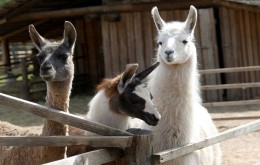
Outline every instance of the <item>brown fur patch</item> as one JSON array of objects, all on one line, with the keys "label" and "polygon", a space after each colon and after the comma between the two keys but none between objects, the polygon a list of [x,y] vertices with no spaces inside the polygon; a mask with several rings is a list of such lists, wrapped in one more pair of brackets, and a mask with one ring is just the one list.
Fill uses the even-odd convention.
[{"label": "brown fur patch", "polygon": [[114,78],[108,79],[103,79],[101,83],[97,85],[97,91],[103,90],[104,88],[106,96],[109,98],[116,94],[118,94],[118,92],[117,87],[119,82],[122,75],[119,75]]}]

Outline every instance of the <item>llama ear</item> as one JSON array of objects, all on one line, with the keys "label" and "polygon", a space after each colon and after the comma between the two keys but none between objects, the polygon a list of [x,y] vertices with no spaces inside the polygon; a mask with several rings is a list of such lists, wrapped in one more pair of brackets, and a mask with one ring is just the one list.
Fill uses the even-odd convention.
[{"label": "llama ear", "polygon": [[156,62],[156,63],[149,67],[143,71],[134,76],[134,79],[137,80],[137,83],[140,82],[148,76],[154,69],[158,67],[160,63],[158,62]]},{"label": "llama ear", "polygon": [[41,51],[44,46],[46,45],[46,41],[37,31],[34,26],[35,25],[30,24],[32,25],[29,25],[29,33],[32,40],[34,44],[39,51]]},{"label": "llama ear", "polygon": [[64,28],[63,44],[73,52],[75,45],[77,34],[75,29],[73,25],[69,21],[65,21],[64,27],[65,29]]},{"label": "llama ear", "polygon": [[159,12],[157,7],[156,6],[152,8],[151,13],[155,24],[158,31],[161,31],[163,27],[165,24],[164,20],[160,17]]},{"label": "llama ear", "polygon": [[196,25],[197,19],[197,11],[195,7],[191,5],[190,8],[188,16],[185,22],[185,31],[186,29],[189,33],[193,33],[194,30]]},{"label": "llama ear", "polygon": [[132,81],[132,79],[134,76],[138,67],[138,64],[128,64],[125,71],[122,74],[117,88],[118,88],[119,93],[122,93],[127,85]]}]

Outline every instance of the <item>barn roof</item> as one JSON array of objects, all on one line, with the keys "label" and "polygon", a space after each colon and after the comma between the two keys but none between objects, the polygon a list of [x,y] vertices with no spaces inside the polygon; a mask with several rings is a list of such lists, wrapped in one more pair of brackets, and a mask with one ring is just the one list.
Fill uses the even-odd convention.
[{"label": "barn roof", "polygon": [[[47,37],[55,36],[57,32],[60,37],[60,31],[63,26],[64,20],[69,20],[73,17],[82,17],[87,14],[116,12],[137,11],[149,10],[156,4],[159,8],[167,10],[180,9],[188,8],[191,2],[187,0],[155,0],[145,0],[147,1],[139,0],[135,0],[133,4],[126,0],[124,1],[115,1],[116,3],[109,5],[101,5],[103,0],[88,1],[76,0],[70,1],[72,0],[13,0],[8,3],[0,7],[0,41],[6,38],[10,41],[22,41],[29,40],[28,29],[28,24],[41,25],[36,28],[42,34],[46,36],[45,32],[49,32],[48,33]],[[192,3],[195,6],[199,8],[216,7],[223,6],[228,7],[232,7],[234,3],[237,6],[254,6],[251,10],[255,10],[256,6],[259,10],[260,6],[260,0],[193,0]],[[137,2],[142,2],[141,5],[137,5],[136,6]],[[129,3],[124,3],[127,1]]]}]

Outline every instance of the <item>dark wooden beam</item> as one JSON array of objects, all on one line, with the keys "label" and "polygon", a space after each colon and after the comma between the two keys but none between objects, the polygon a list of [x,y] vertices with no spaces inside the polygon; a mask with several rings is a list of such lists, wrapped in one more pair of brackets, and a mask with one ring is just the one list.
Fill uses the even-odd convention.
[{"label": "dark wooden beam", "polygon": [[260,7],[255,5],[246,4],[244,3],[232,2],[225,0],[215,0],[215,2],[214,3],[219,7],[233,8],[232,9],[244,10],[256,12],[260,12]]},{"label": "dark wooden beam", "polygon": [[[38,12],[28,13],[20,15],[17,15],[16,17],[9,20],[5,18],[1,20],[0,19],[0,23],[4,23],[6,21],[13,21],[11,22],[21,21],[36,20],[40,19],[53,18],[70,17],[81,16],[89,14],[97,13],[102,14],[108,13],[127,12],[134,12],[149,11],[153,8],[152,7],[156,6],[161,10],[168,10],[185,9],[189,9],[189,7],[191,3],[183,0],[183,2],[174,2],[143,3],[142,3],[120,4],[97,6],[96,6],[77,8],[68,9],[51,11]],[[206,8],[215,7],[215,3],[211,1],[205,0],[194,0],[192,3],[196,8]]]},{"label": "dark wooden beam", "polygon": [[[28,31],[28,26],[24,26],[26,27],[17,27],[20,28],[13,31],[11,31],[11,32],[6,34],[2,36],[0,36],[0,41],[1,41],[13,36],[25,31]],[[46,20],[41,20],[33,23],[34,25],[38,25],[48,21],[49,20],[44,19]]]},{"label": "dark wooden beam", "polygon": [[37,2],[40,2],[37,0],[32,0],[28,2],[27,2],[20,6],[16,8],[10,12],[5,16],[6,20],[8,20],[22,13],[28,9],[28,8],[32,6]]}]

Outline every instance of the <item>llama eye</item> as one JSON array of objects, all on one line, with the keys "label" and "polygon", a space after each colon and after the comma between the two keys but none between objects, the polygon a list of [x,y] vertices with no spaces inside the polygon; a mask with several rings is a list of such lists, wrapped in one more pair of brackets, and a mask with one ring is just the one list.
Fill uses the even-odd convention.
[{"label": "llama eye", "polygon": [[39,63],[42,63],[45,57],[46,56],[40,55],[36,57]]},{"label": "llama eye", "polygon": [[150,92],[150,97],[152,101],[153,97],[153,96]]},{"label": "llama eye", "polygon": [[162,42],[158,42],[159,45],[162,45]]},{"label": "llama eye", "polygon": [[133,93],[131,93],[130,95],[129,93],[128,99],[131,104],[139,104],[143,101],[142,100],[140,97]]},{"label": "llama eye", "polygon": [[183,40],[182,42],[183,44],[187,44],[188,41],[187,40]]},{"label": "llama eye", "polygon": [[57,56],[60,60],[61,59],[64,61],[66,61],[68,57],[68,55],[66,54],[60,54]]}]

